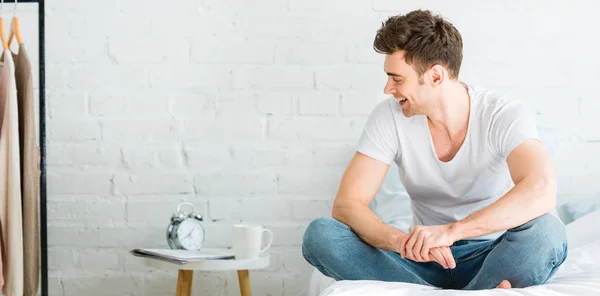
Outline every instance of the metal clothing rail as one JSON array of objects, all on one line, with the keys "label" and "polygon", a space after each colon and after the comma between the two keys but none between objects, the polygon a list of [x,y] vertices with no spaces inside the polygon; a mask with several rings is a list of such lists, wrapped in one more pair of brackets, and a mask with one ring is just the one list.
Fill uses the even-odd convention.
[{"label": "metal clothing rail", "polygon": [[39,138],[41,159],[40,164],[41,173],[40,178],[40,228],[41,274],[40,280],[41,282],[41,296],[48,296],[48,285],[47,230],[47,210],[46,203],[47,199],[46,166],[46,134],[45,129],[46,125],[45,84],[45,9],[44,0],[4,0],[3,3],[38,3],[38,31],[39,41],[38,45],[39,63]]}]

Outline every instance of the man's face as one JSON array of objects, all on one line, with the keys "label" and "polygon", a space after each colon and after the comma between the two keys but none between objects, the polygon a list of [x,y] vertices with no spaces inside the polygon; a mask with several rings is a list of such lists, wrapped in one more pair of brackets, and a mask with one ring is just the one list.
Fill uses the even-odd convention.
[{"label": "man's face", "polygon": [[404,57],[404,51],[398,51],[394,53],[385,55],[384,70],[388,74],[388,79],[384,89],[384,93],[393,95],[398,101],[404,115],[408,117],[425,113],[431,100],[432,90],[424,80],[426,75],[420,77],[411,65],[406,63]]}]

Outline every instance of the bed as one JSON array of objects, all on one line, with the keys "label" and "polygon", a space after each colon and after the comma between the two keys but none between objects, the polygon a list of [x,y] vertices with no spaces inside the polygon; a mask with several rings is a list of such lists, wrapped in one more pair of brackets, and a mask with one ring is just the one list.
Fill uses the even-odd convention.
[{"label": "bed", "polygon": [[481,291],[444,290],[415,284],[382,282],[378,281],[336,281],[321,274],[318,270],[314,269],[311,277],[308,296],[368,296],[373,295],[384,296],[388,295],[401,296],[405,295],[420,296],[481,295],[541,296],[568,295],[600,295],[600,226],[600,210],[596,210],[566,225],[569,244],[569,253],[567,259],[550,281],[543,285],[529,287],[521,289],[512,289],[508,290],[496,289]]}]

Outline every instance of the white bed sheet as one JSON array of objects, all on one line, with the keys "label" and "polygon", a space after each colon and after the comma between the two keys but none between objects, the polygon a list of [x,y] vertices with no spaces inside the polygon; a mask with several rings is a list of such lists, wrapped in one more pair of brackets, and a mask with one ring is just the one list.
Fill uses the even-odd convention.
[{"label": "white bed sheet", "polygon": [[309,296],[368,296],[372,295],[385,296],[389,295],[400,296],[406,295],[413,296],[433,296],[470,295],[527,296],[582,295],[600,295],[600,227],[600,211],[596,211],[567,225],[567,231],[569,243],[569,253],[567,259],[550,281],[543,285],[511,290],[495,289],[480,291],[446,290],[414,284],[392,282],[370,281],[336,281],[323,275],[315,269],[312,276],[309,288]]}]

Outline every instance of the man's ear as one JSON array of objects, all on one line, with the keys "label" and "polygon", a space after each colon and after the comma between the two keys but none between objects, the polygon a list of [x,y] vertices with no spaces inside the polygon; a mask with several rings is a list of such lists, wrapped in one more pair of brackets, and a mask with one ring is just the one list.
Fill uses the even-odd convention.
[{"label": "man's ear", "polygon": [[447,73],[444,68],[444,67],[438,64],[434,65],[430,68],[430,70],[429,79],[433,87],[434,86],[438,86],[446,79]]}]

